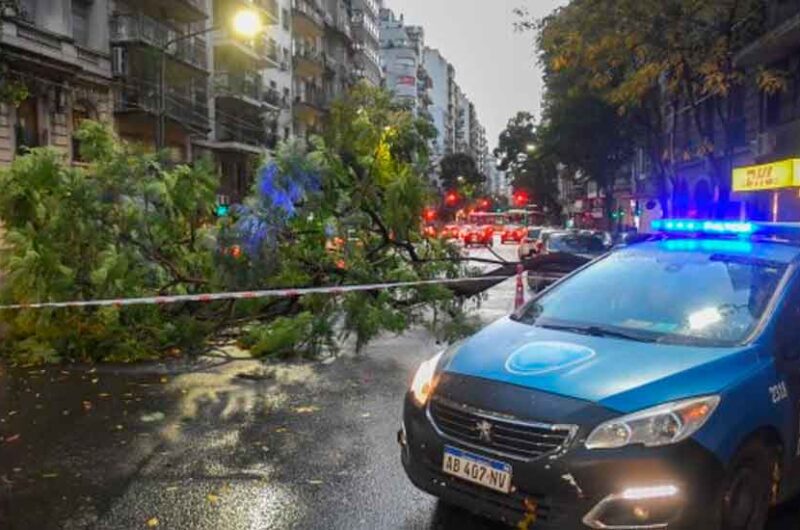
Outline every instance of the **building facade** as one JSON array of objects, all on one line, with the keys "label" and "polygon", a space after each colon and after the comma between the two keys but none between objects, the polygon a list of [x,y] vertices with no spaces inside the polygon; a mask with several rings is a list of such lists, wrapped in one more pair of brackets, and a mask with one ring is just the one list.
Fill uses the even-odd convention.
[{"label": "building facade", "polygon": [[108,0],[51,2],[46,0],[25,0],[20,2],[17,10],[4,12],[0,29],[0,45],[8,79],[26,87],[28,97],[18,105],[0,104],[0,164],[6,165],[27,148],[42,146],[52,146],[62,151],[71,160],[78,160],[80,147],[72,134],[83,119],[97,119],[110,122],[114,111],[114,95],[111,90],[112,68],[109,43]]},{"label": "building facade", "polygon": [[381,11],[380,20],[381,58],[385,80],[385,86],[394,96],[397,101],[403,104],[417,115],[425,113],[431,100],[429,92],[431,83],[423,64],[424,56],[424,30],[418,26],[406,26],[402,15],[398,18],[391,9],[383,8]]},{"label": "building facade", "polygon": [[373,86],[381,86],[383,77],[380,59],[380,10],[383,6],[383,0],[350,0],[351,22],[353,32],[355,56],[355,64],[354,77],[362,79]]},{"label": "building facade", "polygon": [[455,69],[438,50],[425,47],[423,57],[423,64],[426,74],[430,81],[430,87],[429,91],[431,102],[428,109],[437,132],[437,136],[433,148],[433,158],[435,163],[447,155],[455,152]]}]

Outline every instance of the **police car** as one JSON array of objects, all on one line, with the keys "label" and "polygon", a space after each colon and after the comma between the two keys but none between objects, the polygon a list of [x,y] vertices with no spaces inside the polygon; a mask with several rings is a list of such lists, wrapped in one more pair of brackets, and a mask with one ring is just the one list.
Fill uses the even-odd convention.
[{"label": "police car", "polygon": [[800,487],[800,225],[662,219],[653,225],[661,233],[649,240],[610,252],[551,286],[518,311],[420,365],[406,398],[399,439],[403,465],[413,484],[441,500],[511,524],[534,529],[650,529],[665,528],[759,530],[765,526],[770,507],[795,495]]}]

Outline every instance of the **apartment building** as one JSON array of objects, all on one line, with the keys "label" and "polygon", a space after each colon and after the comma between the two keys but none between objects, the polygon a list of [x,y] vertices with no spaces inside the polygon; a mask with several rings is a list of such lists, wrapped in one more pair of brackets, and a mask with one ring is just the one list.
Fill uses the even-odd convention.
[{"label": "apartment building", "polygon": [[351,22],[353,31],[355,55],[355,65],[354,76],[365,81],[374,86],[381,86],[383,77],[380,58],[380,29],[379,22],[380,10],[383,6],[383,0],[350,0],[351,16]]},{"label": "apartment building", "polygon": [[[705,99],[695,108],[686,103],[679,109],[667,109],[665,121],[668,145],[674,145],[672,159],[675,165],[675,180],[670,199],[673,215],[694,216],[723,215],[730,218],[800,220],[800,200],[796,187],[800,174],[795,177],[791,161],[800,158],[800,19],[800,3],[796,0],[768,0],[765,4],[765,32],[761,37],[742,49],[735,58],[735,65],[744,71],[743,82],[732,90],[726,99]],[[705,145],[714,145],[713,155],[722,169],[723,192],[730,192],[727,211],[719,211],[720,191],[715,182],[713,169],[703,151]],[[736,182],[736,175],[759,169],[766,173],[780,173],[783,178],[753,187]],[[761,90],[756,81],[762,70],[780,72],[786,83],[783,89],[770,94]],[[719,108],[727,118],[724,122],[720,119]],[[698,130],[698,120],[703,126],[703,131]]]},{"label": "apartment building", "polygon": [[6,104],[0,105],[0,164],[9,164],[16,155],[26,148],[41,146],[52,146],[62,151],[72,160],[79,158],[79,146],[72,133],[82,120],[89,118],[110,121],[113,110],[112,93],[110,89],[112,73],[109,49],[108,0],[65,0],[58,2],[43,0],[21,0],[16,9],[7,8],[3,14],[0,29],[0,50],[6,70],[4,74],[7,79],[20,82],[27,88],[28,96],[18,107]]},{"label": "apartment building", "polygon": [[424,31],[422,27],[405,25],[404,16],[397,17],[391,9],[383,8],[380,15],[381,60],[383,67],[386,88],[393,93],[397,101],[401,102],[416,114],[432,119],[427,107],[432,103],[430,93],[432,82],[424,67]]},{"label": "apartment building", "polygon": [[462,90],[460,86],[456,84],[455,89],[455,152],[460,153],[471,154],[470,140],[471,120],[470,107],[472,104],[467,96]]},{"label": "apartment building", "polygon": [[455,69],[438,50],[426,47],[423,53],[423,65],[430,82],[431,87],[429,92],[431,100],[429,111],[438,134],[434,144],[433,153],[434,162],[447,155],[455,152],[455,104],[454,100],[455,94]]},{"label": "apartment building", "polygon": [[326,25],[324,41],[324,56],[325,70],[323,80],[324,101],[326,108],[345,94],[357,79],[353,76],[355,56],[355,50],[353,44],[354,33],[351,23],[351,17],[347,0],[325,0],[326,13],[325,18]]},{"label": "apartment building", "polygon": [[271,139],[285,140],[290,138],[293,133],[292,94],[293,79],[292,36],[292,0],[277,0],[278,23],[269,28],[270,36],[274,39],[277,49],[279,60],[278,67],[263,70],[265,93],[264,99],[268,106],[268,129]]},{"label": "apartment building", "polygon": [[293,62],[294,108],[294,131],[298,137],[307,137],[321,130],[326,102],[323,87],[323,76],[325,72],[325,66],[323,50],[325,31],[325,20],[327,12],[320,0],[292,0]]}]

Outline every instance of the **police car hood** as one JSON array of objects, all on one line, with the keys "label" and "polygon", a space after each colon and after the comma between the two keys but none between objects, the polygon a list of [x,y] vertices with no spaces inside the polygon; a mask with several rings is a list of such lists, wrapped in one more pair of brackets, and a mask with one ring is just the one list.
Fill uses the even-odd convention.
[{"label": "police car hood", "polygon": [[461,345],[453,355],[444,359],[442,369],[446,372],[493,380],[596,403],[624,413],[683,398],[716,393],[734,383],[756,367],[759,357],[754,347],[724,348],[705,348],[693,346],[653,344],[613,338],[588,336],[530,326],[504,318],[483,330]]}]

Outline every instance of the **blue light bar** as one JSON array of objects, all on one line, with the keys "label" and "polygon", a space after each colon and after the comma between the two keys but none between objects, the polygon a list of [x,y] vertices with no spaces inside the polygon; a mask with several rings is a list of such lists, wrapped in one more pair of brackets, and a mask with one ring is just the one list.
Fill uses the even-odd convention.
[{"label": "blue light bar", "polygon": [[731,235],[744,236],[749,236],[754,234],[758,231],[759,225],[749,222],[702,220],[665,219],[652,221],[651,226],[654,231],[670,233],[697,234]]}]

